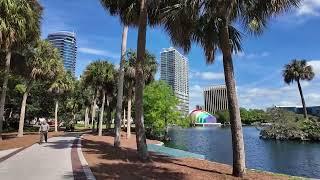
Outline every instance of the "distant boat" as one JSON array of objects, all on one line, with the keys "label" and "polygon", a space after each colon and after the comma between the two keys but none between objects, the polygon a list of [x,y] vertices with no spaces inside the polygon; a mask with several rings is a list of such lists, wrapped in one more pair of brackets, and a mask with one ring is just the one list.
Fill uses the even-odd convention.
[{"label": "distant boat", "polygon": [[194,110],[189,114],[189,116],[191,119],[193,125],[196,126],[221,126],[222,124],[217,122],[217,118],[209,113],[205,111],[198,109]]}]

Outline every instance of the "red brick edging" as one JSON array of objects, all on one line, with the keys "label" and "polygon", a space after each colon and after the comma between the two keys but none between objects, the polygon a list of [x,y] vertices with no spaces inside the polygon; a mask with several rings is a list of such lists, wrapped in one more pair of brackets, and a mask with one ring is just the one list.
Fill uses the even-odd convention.
[{"label": "red brick edging", "polygon": [[72,165],[73,175],[75,180],[86,180],[87,178],[82,166],[81,162],[79,158],[77,149],[78,147],[79,138],[76,138],[73,143],[71,151],[71,157]]}]

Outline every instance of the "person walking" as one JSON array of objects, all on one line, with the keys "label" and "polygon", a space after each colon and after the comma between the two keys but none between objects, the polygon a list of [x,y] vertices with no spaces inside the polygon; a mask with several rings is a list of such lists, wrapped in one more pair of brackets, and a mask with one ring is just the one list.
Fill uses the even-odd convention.
[{"label": "person walking", "polygon": [[43,138],[44,138],[46,143],[47,143],[47,135],[50,128],[49,124],[45,121],[43,121],[40,125],[39,131],[40,135],[40,140],[39,144],[41,144],[43,142]]}]

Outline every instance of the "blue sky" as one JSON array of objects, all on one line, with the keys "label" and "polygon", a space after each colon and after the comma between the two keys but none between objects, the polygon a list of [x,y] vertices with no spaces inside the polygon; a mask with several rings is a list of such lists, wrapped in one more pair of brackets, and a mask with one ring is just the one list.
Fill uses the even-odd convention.
[{"label": "blue sky", "polygon": [[[245,34],[243,44],[244,50],[241,54],[234,55],[234,62],[237,87],[240,105],[247,108],[264,108],[276,105],[299,105],[301,104],[296,83],[289,86],[284,83],[281,75],[284,64],[289,63],[291,59],[295,58],[308,60],[309,64],[313,65],[316,76],[312,82],[303,82],[303,88],[305,95],[307,105],[320,105],[320,96],[319,92],[320,86],[320,0],[305,0],[299,9],[295,9],[272,20],[262,36],[254,37]],[[106,59],[116,64],[120,63],[119,61],[122,27],[117,17],[111,17],[101,6],[98,0],[39,0],[44,8],[44,13],[42,23],[42,37],[46,38],[49,33],[64,30],[73,31],[77,34],[78,48],[76,74],[79,77],[87,65],[91,62],[100,59]],[[223,69],[220,54],[217,55],[216,62],[211,65],[207,65],[201,48],[194,44],[190,53],[185,55],[189,58],[190,64],[190,110],[197,104],[203,105],[203,88],[224,83]],[[158,62],[161,50],[171,46],[170,40],[165,32],[160,28],[149,29],[147,35],[147,49],[157,56]],[[135,49],[137,41],[137,29],[130,29],[128,37],[128,48]]]}]

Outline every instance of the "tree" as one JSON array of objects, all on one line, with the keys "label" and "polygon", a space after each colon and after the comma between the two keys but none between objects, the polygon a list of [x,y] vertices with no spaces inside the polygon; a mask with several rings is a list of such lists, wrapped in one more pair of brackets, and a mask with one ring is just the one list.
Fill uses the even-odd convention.
[{"label": "tree", "polygon": [[[136,71],[136,82],[135,88],[136,92],[135,99],[135,106],[136,110],[135,114],[136,136],[137,148],[140,159],[147,160],[149,157],[147,149],[146,139],[143,118],[143,90],[144,86],[143,77],[143,69],[145,53],[146,37],[147,22],[149,18],[149,23],[153,23],[152,16],[148,16],[148,3],[152,4],[155,1],[139,0],[120,0],[116,1],[112,0],[101,0],[104,7],[109,11],[111,15],[115,15],[120,17],[120,21],[125,25],[138,27],[137,57],[138,60],[135,67]],[[116,132],[115,145],[118,146],[117,142],[120,136]],[[120,119],[119,122],[115,122],[120,124]]]},{"label": "tree", "polygon": [[164,138],[168,137],[167,136],[167,129],[168,125],[180,124],[179,120],[181,120],[181,115],[178,110],[177,107],[179,100],[176,98],[172,89],[169,85],[164,82],[160,81],[154,81],[144,89],[144,104],[145,122],[146,128],[150,128],[151,134],[161,138],[164,134]]},{"label": "tree", "polygon": [[4,116],[4,108],[5,104],[8,81],[10,68],[11,58],[12,51],[18,48],[19,46],[27,44],[33,41],[39,37],[40,31],[40,19],[42,11],[42,8],[38,2],[34,0],[2,0],[0,3],[0,48],[4,51],[5,57],[5,67],[1,94],[0,105],[0,140],[2,140],[2,128]]},{"label": "tree", "polygon": [[24,78],[24,86],[26,87],[23,96],[21,107],[19,126],[18,137],[23,137],[23,130],[25,117],[25,113],[27,98],[33,85],[34,81],[44,81],[52,79],[53,80],[59,73],[59,72],[63,71],[63,65],[58,50],[52,46],[50,42],[39,40],[34,48],[28,50],[25,57],[26,59],[26,63],[23,69],[25,69],[20,71]]},{"label": "tree", "polygon": [[[128,108],[127,133],[127,138],[130,138],[131,132],[131,116],[132,100],[134,92],[135,76],[135,68],[134,68],[137,61],[137,57],[136,53],[131,50],[127,52],[127,60],[125,66],[125,83],[127,91]],[[146,62],[143,68],[144,70],[144,80],[146,85],[152,82],[153,81],[157,70],[157,66],[156,57],[147,51],[145,56]]]},{"label": "tree", "polygon": [[[236,91],[236,87],[233,63],[232,54],[242,50],[241,44],[242,40],[242,34],[237,27],[242,27],[245,32],[256,35],[260,35],[266,27],[269,19],[279,14],[299,5],[300,0],[289,0],[255,1],[238,1],[234,0],[224,1],[198,0],[163,0],[160,8],[155,12],[159,18],[158,23],[163,25],[165,29],[168,33],[174,45],[183,48],[186,53],[191,49],[192,41],[201,45],[205,54],[207,63],[213,63],[216,52],[218,49],[222,51],[224,71],[229,107],[232,136],[233,160],[233,176],[242,177],[245,173],[245,155],[242,128],[239,106]],[[240,24],[243,26],[238,26]]]},{"label": "tree", "polygon": [[96,89],[97,91],[96,97],[98,96],[98,92],[101,91],[102,100],[102,104],[100,116],[99,127],[99,136],[102,136],[102,130],[103,114],[105,103],[106,95],[107,91],[111,91],[113,84],[114,86],[113,82],[115,77],[115,73],[114,66],[106,61],[101,61],[101,60],[92,63],[88,66],[84,74],[84,81],[86,82]]},{"label": "tree", "polygon": [[[131,7],[136,7],[134,6],[129,7],[132,3],[132,1],[129,2],[127,1],[100,0],[103,7],[112,15],[120,15],[121,17],[121,21],[123,24],[122,40],[121,49],[121,57],[120,61],[119,74],[117,88],[117,102],[116,107],[115,128],[115,133],[114,144],[115,148],[120,146],[120,140],[121,122],[122,116],[121,118],[122,111],[123,97],[124,75],[125,54],[126,50],[127,42],[128,26],[133,24],[129,21],[132,21],[131,18],[136,18],[137,16],[136,11]],[[128,7],[122,9],[121,14],[120,12],[120,8],[122,7]]]},{"label": "tree", "polygon": [[58,116],[59,100],[59,96],[60,96],[65,93],[73,90],[74,88],[74,79],[71,73],[72,72],[68,72],[62,71],[56,79],[52,84],[49,90],[51,93],[55,95],[55,132],[59,131],[58,130]]},{"label": "tree", "polygon": [[285,83],[290,84],[294,82],[295,80],[297,83],[304,111],[304,116],[307,120],[308,118],[307,111],[305,101],[303,94],[302,89],[300,82],[301,80],[305,80],[310,81],[314,78],[315,74],[314,74],[312,66],[307,64],[306,60],[299,60],[295,59],[289,64],[285,65],[283,72],[283,76]]}]

